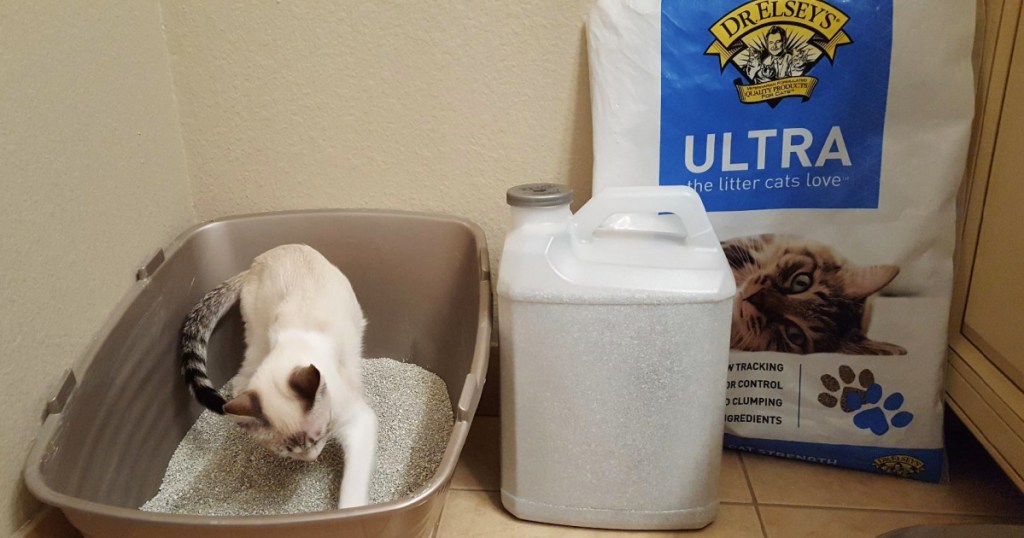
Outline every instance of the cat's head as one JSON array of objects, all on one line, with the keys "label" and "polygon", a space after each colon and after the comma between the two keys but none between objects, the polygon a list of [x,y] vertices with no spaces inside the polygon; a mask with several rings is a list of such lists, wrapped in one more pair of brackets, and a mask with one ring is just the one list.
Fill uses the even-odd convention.
[{"label": "cat's head", "polygon": [[866,335],[870,320],[870,312],[866,303],[868,298],[883,288],[897,276],[899,268],[893,265],[856,266],[848,262],[827,246],[791,236],[762,235],[723,241],[723,248],[732,269],[737,287],[732,324],[731,345],[733,349],[749,351],[774,351],[802,354],[826,352],[871,355],[902,355],[907,351],[898,345],[870,340]]},{"label": "cat's head", "polygon": [[322,383],[319,370],[313,364],[303,367],[296,367],[286,376],[254,375],[247,389],[224,405],[225,414],[247,432],[254,440],[279,456],[304,461],[313,461],[318,457],[330,436],[329,426],[331,419],[330,407],[326,399],[326,386]]}]

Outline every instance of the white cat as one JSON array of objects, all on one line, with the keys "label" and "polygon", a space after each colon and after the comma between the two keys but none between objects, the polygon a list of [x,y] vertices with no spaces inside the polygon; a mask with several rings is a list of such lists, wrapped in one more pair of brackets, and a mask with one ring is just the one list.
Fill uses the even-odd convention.
[{"label": "white cat", "polygon": [[[228,416],[261,444],[280,456],[305,461],[315,461],[329,438],[338,439],[345,453],[345,467],[340,490],[339,509],[367,504],[377,440],[377,418],[364,399],[361,370],[362,345],[365,319],[348,279],[315,249],[304,245],[285,245],[270,250],[257,257],[249,269],[231,278],[207,294],[186,318],[181,337],[183,372],[192,394],[208,409]],[[239,297],[247,345],[243,364],[231,383],[235,397],[227,402],[213,387],[206,373],[206,348],[210,334],[219,319]]]}]

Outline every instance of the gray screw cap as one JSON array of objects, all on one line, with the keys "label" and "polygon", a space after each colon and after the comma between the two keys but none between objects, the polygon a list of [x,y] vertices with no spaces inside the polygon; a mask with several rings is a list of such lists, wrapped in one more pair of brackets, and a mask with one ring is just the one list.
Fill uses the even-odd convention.
[{"label": "gray screw cap", "polygon": [[573,192],[568,186],[554,183],[532,183],[513,187],[508,190],[506,198],[508,204],[514,207],[553,207],[571,203],[573,199]]}]

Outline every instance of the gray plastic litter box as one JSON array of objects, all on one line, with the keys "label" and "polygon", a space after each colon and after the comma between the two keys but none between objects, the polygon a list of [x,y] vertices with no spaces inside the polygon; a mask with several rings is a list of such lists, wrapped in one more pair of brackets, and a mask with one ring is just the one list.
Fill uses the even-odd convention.
[{"label": "gray plastic litter box", "polygon": [[[274,213],[230,218],[201,225],[186,232],[139,272],[140,279],[88,351],[86,371],[61,410],[58,403],[47,418],[26,464],[25,477],[29,490],[42,501],[60,508],[82,533],[90,537],[340,537],[430,536],[436,531],[451,479],[469,430],[485,380],[490,342],[491,304],[487,249],[484,235],[477,225],[457,218],[401,212],[328,210]],[[413,362],[439,375],[446,382],[456,421],[439,469],[426,485],[408,498],[376,505],[334,511],[271,516],[217,517],[142,512],[136,508],[156,494],[172,453],[203,409],[190,398],[178,369],[177,334],[186,313],[205,292],[248,266],[254,257],[276,245],[304,242],[320,251],[350,277],[368,321],[365,345],[366,357],[386,357]],[[210,342],[210,377],[216,382],[226,382],[240,364],[243,350],[242,326],[236,306],[219,325]]]}]

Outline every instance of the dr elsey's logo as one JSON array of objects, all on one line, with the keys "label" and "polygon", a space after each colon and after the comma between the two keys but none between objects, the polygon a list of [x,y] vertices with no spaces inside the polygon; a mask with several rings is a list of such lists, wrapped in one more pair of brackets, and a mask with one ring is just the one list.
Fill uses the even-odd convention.
[{"label": "dr elsey's logo", "polygon": [[807,75],[823,57],[832,62],[839,46],[852,43],[851,38],[842,30],[850,18],[837,8],[821,0],[752,0],[722,17],[709,28],[715,39],[704,54],[718,56],[722,73],[731,62],[743,77],[733,80],[741,102],[747,104],[766,102],[773,107],[786,97],[800,97],[805,101],[810,99],[819,79]]}]

